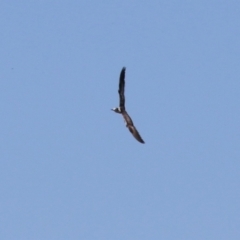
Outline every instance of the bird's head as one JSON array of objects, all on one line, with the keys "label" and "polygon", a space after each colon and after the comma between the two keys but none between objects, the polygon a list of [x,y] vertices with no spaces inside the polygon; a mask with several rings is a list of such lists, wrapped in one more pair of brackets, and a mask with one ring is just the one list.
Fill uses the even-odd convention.
[{"label": "bird's head", "polygon": [[121,110],[118,108],[112,108],[111,110],[117,113],[121,113]]}]

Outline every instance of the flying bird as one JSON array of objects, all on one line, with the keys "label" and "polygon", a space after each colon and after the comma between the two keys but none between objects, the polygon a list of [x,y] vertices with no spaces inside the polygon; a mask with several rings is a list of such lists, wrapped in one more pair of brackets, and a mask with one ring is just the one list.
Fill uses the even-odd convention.
[{"label": "flying bird", "polygon": [[120,74],[119,83],[119,87],[118,91],[120,99],[120,102],[119,107],[111,109],[114,112],[122,114],[126,124],[126,126],[135,138],[137,140],[141,143],[145,143],[144,142],[139,133],[135,127],[132,120],[128,114],[125,108],[125,97],[124,93],[125,85],[125,72],[126,68],[124,67],[123,67]]}]

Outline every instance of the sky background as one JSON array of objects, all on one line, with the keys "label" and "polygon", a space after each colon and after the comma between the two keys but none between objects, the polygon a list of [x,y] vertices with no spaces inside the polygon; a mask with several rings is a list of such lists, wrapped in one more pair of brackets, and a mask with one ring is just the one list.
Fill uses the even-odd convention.
[{"label": "sky background", "polygon": [[[68,239],[95,240],[149,240],[153,239],[176,240],[213,240],[240,240],[240,34],[240,0],[210,0],[193,1],[188,0],[112,1],[87,1],[83,0],[57,1],[44,0],[40,1],[4,1],[0,2],[0,124],[0,240],[63,240]],[[141,144],[132,137],[119,114],[109,110],[118,106],[119,100],[117,91],[120,70],[126,66],[126,107],[146,144]]]}]

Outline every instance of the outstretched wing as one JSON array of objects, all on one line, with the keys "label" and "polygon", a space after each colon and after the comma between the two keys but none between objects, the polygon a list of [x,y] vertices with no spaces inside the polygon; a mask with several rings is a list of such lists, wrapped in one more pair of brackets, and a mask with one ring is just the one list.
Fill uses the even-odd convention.
[{"label": "outstretched wing", "polygon": [[134,125],[130,125],[128,126],[127,126],[129,130],[135,138],[137,140],[141,143],[145,143],[144,142],[139,133],[137,130]]},{"label": "outstretched wing", "polygon": [[127,126],[129,130],[135,138],[136,139],[140,142],[143,143],[144,143],[144,142],[139,133],[135,127],[131,118],[125,110],[122,113],[123,116],[126,123],[126,128]]},{"label": "outstretched wing", "polygon": [[125,82],[125,72],[126,68],[124,67],[123,67],[120,74],[119,83],[119,89],[118,91],[120,99],[120,103],[119,105],[121,109],[125,109],[125,98],[124,94]]}]

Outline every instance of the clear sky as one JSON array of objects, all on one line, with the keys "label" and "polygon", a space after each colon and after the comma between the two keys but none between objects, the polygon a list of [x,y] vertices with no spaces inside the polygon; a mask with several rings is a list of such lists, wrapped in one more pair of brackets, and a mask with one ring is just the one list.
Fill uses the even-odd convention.
[{"label": "clear sky", "polygon": [[[0,240],[63,240],[68,239],[95,240],[180,240],[236,240],[240,239],[240,39],[240,1],[236,0],[184,0],[134,1],[130,0],[114,1],[87,1],[83,0],[57,1],[2,0],[0,4],[0,127]],[[141,144],[132,137],[119,114],[109,110],[119,105],[118,88],[119,73],[124,65],[126,69],[126,108],[146,144]]]}]

